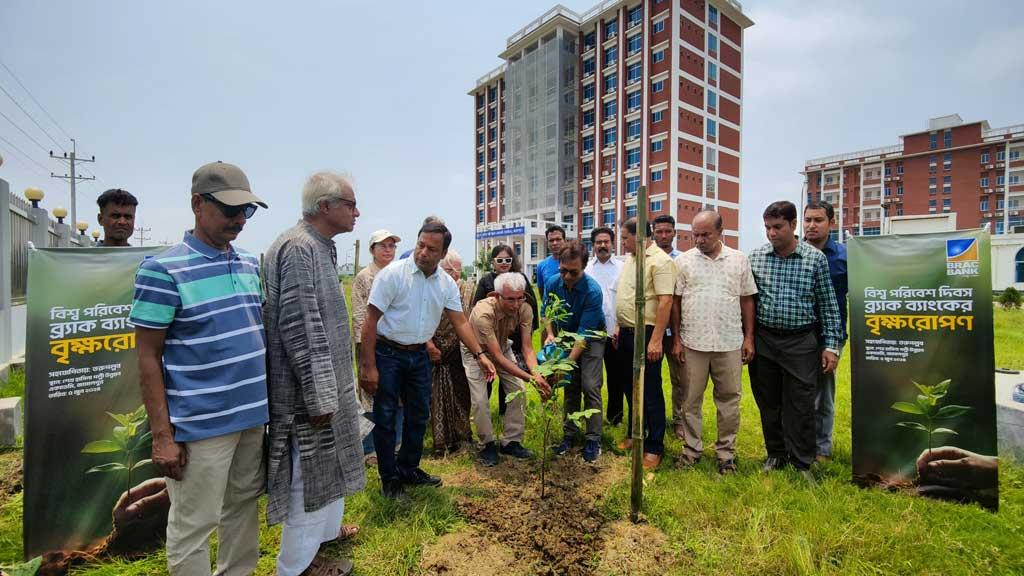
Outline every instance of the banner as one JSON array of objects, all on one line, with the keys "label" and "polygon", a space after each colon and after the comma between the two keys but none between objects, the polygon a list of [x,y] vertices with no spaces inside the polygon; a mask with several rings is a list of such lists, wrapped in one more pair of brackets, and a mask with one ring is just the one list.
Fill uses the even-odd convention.
[{"label": "banner", "polygon": [[166,530],[166,493],[162,478],[150,480],[157,472],[149,460],[151,443],[139,386],[134,328],[129,320],[136,270],[143,259],[165,248],[75,248],[31,250],[28,270],[24,463],[24,542],[26,558],[49,552],[85,551],[92,555],[127,554],[153,546]]},{"label": "banner", "polygon": [[851,335],[853,476],[856,483],[964,502],[977,502],[993,510],[998,507],[998,479],[994,384],[993,315],[989,234],[973,230],[932,234],[855,237],[848,243],[850,323]]}]

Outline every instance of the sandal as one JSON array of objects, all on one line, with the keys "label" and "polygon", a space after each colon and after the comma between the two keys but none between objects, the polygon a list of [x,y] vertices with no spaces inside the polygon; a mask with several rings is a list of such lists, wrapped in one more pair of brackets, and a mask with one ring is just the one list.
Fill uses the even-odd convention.
[{"label": "sandal", "polygon": [[353,562],[349,559],[334,558],[325,556],[319,551],[309,566],[302,572],[300,576],[348,576],[352,573],[354,566]]},{"label": "sandal", "polygon": [[343,524],[340,529],[338,535],[334,540],[334,542],[342,542],[354,538],[359,533],[359,529],[358,525],[352,524]]}]

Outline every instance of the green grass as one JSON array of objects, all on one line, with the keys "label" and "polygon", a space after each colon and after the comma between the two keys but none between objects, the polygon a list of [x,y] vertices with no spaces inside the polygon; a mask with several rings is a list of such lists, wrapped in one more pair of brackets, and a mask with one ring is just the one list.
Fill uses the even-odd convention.
[{"label": "green grass", "polygon": [[[851,468],[849,357],[847,353],[839,366],[834,461],[817,469],[818,486],[811,486],[793,472],[762,474],[758,467],[764,455],[759,417],[745,374],[740,433],[738,440],[739,474],[724,480],[717,475],[711,453],[693,470],[677,471],[667,462],[647,483],[645,509],[649,523],[666,533],[677,562],[662,567],[665,574],[897,574],[972,575],[1024,573],[1024,465],[1002,462],[1000,512],[991,514],[974,505],[966,506],[854,487],[850,482]],[[466,528],[454,505],[455,488],[417,490],[409,500],[395,503],[382,499],[375,470],[369,472],[368,490],[347,499],[346,520],[362,526],[355,543],[339,550],[354,557],[359,575],[416,575],[422,549],[443,534]],[[996,365],[1024,369],[1024,312],[995,310]],[[18,561],[21,556],[21,495],[0,496],[0,565]],[[165,573],[165,556],[160,552],[138,562],[101,562],[77,569],[76,574],[133,576]],[[629,510],[629,485],[625,480],[611,487],[600,507],[612,518],[626,518]],[[272,575],[281,529],[264,527],[261,532],[261,559],[257,575]],[[444,460],[424,460],[426,469],[444,475],[473,466],[469,455]],[[714,445],[714,410],[709,391],[704,403],[705,445]],[[0,473],[21,457],[18,450],[0,453]],[[606,445],[623,437],[622,426],[604,429]],[[526,442],[532,449],[540,449],[540,430],[528,430]],[[605,456],[617,466],[628,467],[628,459],[606,450]],[[666,446],[669,458],[679,453],[680,443],[669,435]],[[670,397],[666,367],[664,375],[667,405]]]},{"label": "green grass", "polygon": [[24,377],[24,371],[21,369],[14,369],[12,368],[8,375],[8,379],[6,382],[0,381],[0,398],[6,398],[24,396],[24,388],[25,384]]}]

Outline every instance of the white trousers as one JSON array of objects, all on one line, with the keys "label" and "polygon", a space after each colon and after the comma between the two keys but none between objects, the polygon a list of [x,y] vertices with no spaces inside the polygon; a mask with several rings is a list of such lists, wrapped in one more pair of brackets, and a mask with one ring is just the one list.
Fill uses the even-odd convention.
[{"label": "white trousers", "polygon": [[340,499],[312,512],[306,512],[304,508],[303,487],[297,438],[293,435],[291,448],[292,464],[292,476],[288,514],[283,527],[279,554],[277,558],[277,575],[282,576],[297,576],[310,565],[317,553],[321,544],[336,539],[340,531],[344,510],[344,499]]}]

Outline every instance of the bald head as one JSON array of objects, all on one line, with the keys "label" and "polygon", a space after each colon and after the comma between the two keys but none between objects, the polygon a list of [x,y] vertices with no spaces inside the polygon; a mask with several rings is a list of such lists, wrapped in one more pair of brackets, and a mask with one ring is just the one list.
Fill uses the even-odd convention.
[{"label": "bald head", "polygon": [[698,213],[694,216],[691,227],[695,246],[704,254],[710,257],[716,257],[721,249],[722,217],[717,211],[710,210],[706,210]]}]

